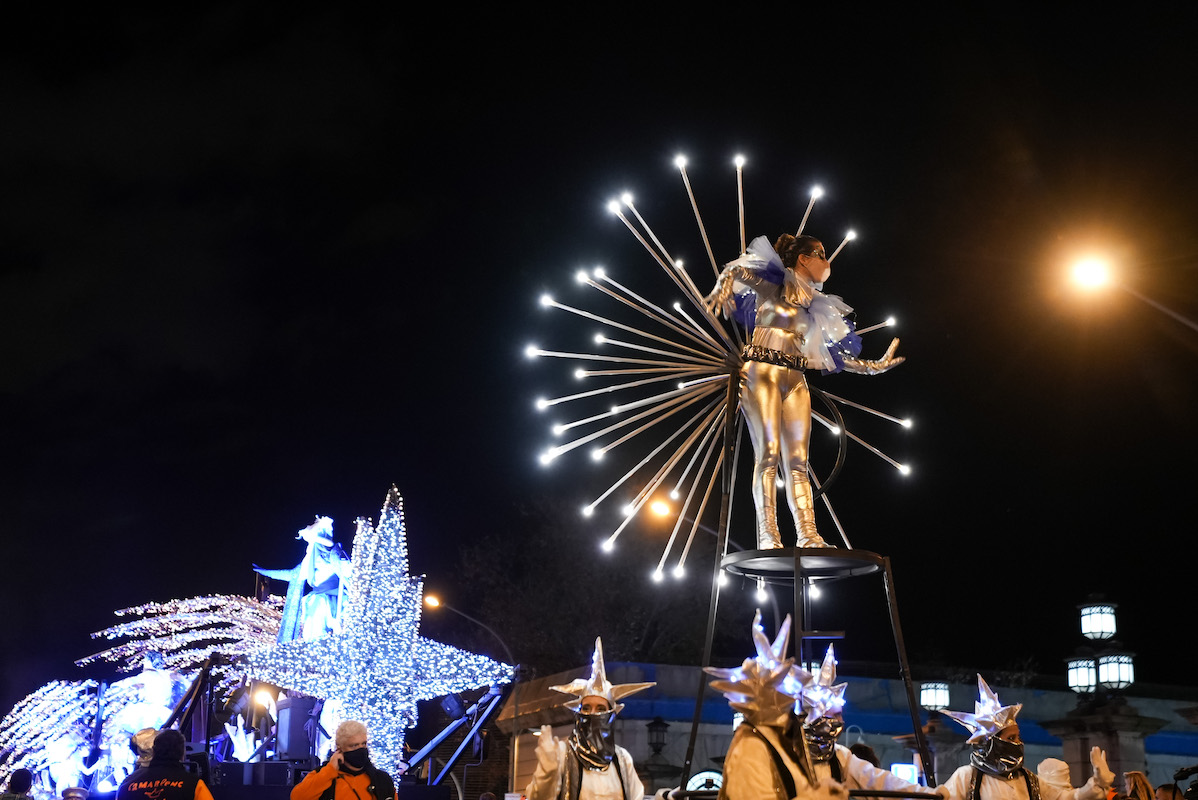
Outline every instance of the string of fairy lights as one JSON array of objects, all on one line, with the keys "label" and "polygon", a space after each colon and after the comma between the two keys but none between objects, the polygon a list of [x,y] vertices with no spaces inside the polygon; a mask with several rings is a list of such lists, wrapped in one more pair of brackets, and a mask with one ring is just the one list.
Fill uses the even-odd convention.
[{"label": "string of fairy lights", "polygon": [[[674,257],[638,209],[630,193],[608,203],[608,209],[640,243],[667,282],[683,298],[664,303],[636,291],[605,268],[576,271],[575,283],[592,291],[589,301],[564,301],[549,293],[540,296],[540,307],[601,326],[592,339],[594,349],[553,349],[531,344],[525,348],[525,357],[559,359],[570,364],[570,376],[585,389],[535,398],[534,407],[541,414],[575,414],[549,424],[553,441],[538,457],[544,468],[582,451],[597,463],[633,442],[649,442],[647,453],[627,459],[634,462],[581,507],[584,518],[610,508],[611,530],[602,540],[602,548],[610,551],[625,532],[648,516],[674,516],[675,522],[651,576],[660,582],[667,571],[681,578],[705,513],[718,506],[719,477],[725,455],[721,433],[729,414],[738,414],[738,400],[728,403],[729,377],[739,374],[744,337],[738,325],[717,318],[704,301],[705,295],[683,261]],[[692,186],[685,156],[675,160],[714,277],[721,271]],[[743,157],[735,157],[740,254],[746,252]],[[826,392],[832,402],[906,428],[912,422]],[[847,438],[906,475],[911,469],[856,434],[845,430]],[[845,544],[852,547],[826,491],[821,498]],[[836,437],[843,433],[831,417],[815,411],[812,418]],[[812,189],[797,233],[802,233],[822,188]],[[894,318],[857,329],[858,335],[896,324]],[[829,258],[830,263],[857,234],[850,229]],[[811,471],[812,484],[819,488],[819,477]]]}]

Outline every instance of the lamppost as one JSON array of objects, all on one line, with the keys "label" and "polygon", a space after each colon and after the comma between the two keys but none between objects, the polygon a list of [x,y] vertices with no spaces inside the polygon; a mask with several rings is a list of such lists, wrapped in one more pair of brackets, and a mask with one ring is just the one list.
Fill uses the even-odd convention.
[{"label": "lamppost", "polygon": [[512,689],[513,715],[509,765],[509,791],[513,793],[517,791],[515,787],[519,736],[519,678],[520,668],[507,644],[497,631],[482,621],[462,611],[443,601],[435,595],[425,595],[423,599],[424,604],[431,609],[444,608],[453,612],[484,629],[492,635],[501,646],[509,664],[513,665],[513,684]]},{"label": "lamppost", "polygon": [[1081,633],[1092,642],[1101,642],[1105,645],[1095,652],[1094,646],[1079,648],[1075,655],[1067,660],[1067,677],[1070,688],[1080,695],[1088,695],[1101,691],[1116,691],[1126,689],[1134,682],[1134,654],[1124,651],[1114,637],[1117,632],[1115,613],[1116,604],[1107,602],[1096,596],[1092,596],[1089,602],[1079,605]]},{"label": "lamppost", "polygon": [[1116,279],[1108,262],[1100,258],[1090,257],[1076,261],[1072,269],[1072,278],[1077,285],[1085,289],[1094,290],[1114,286],[1193,330],[1198,331],[1198,323],[1172,310]]}]

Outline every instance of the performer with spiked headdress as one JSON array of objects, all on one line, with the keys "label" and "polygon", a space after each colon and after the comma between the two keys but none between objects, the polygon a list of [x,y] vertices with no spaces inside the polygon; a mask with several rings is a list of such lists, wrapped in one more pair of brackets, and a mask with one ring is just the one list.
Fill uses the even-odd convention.
[{"label": "performer with spiked headdress", "polygon": [[623,706],[619,701],[624,697],[655,685],[651,682],[614,685],[606,678],[601,639],[596,638],[590,677],[576,679],[568,684],[549,687],[556,691],[574,695],[577,699],[564,705],[577,713],[575,727],[568,740],[562,741],[553,736],[551,725],[543,725],[536,751],[538,763],[532,780],[524,792],[528,800],[640,800],[644,795],[643,785],[636,772],[631,754],[613,740],[612,722]]},{"label": "performer with spiked headdress", "polygon": [[757,514],[757,546],[761,549],[782,547],[776,512],[776,478],[780,467],[787,476],[788,497],[801,549],[829,547],[816,529],[814,502],[807,468],[811,423],[811,399],[803,371],[810,368],[874,375],[887,371],[905,359],[893,355],[899,341],[895,338],[881,360],[860,360],[861,342],[847,316],[853,310],[838,297],[821,293],[831,269],[823,244],[813,236],[782,234],[772,247],[764,236],[753,240],[745,254],[725,267],[713,292],[706,299],[708,306],[740,321],[752,337],[742,352],[741,401],[755,454],[752,490]]},{"label": "performer with spiked headdress", "polygon": [[784,658],[790,631],[790,618],[788,614],[773,642],[765,636],[759,610],[755,616],[751,633],[757,653],[735,668],[705,668],[705,672],[718,677],[710,685],[725,695],[733,709],[742,713],[745,719],[737,728],[724,761],[724,778],[718,800],[788,800],[799,797],[809,800],[847,800],[847,793],[843,786],[830,778],[816,777],[805,747],[794,747],[794,741],[801,741],[801,722],[794,712],[796,703],[812,675],[794,664],[794,658]]},{"label": "performer with spiked headdress", "polygon": [[819,672],[802,688],[801,703],[805,713],[803,730],[807,748],[817,777],[834,779],[850,790],[874,790],[920,792],[935,796],[935,790],[903,780],[889,771],[875,766],[853,754],[849,749],[837,743],[844,728],[843,710],[845,703],[844,694],[848,683],[834,684],[836,677],[836,663],[833,645],[829,645]]},{"label": "performer with spiked headdress", "polygon": [[959,767],[941,788],[947,790],[949,800],[1103,800],[1115,777],[1108,767],[1105,754],[1099,747],[1093,747],[1090,756],[1093,774],[1082,787],[1075,789],[1041,781],[1023,765],[1024,752],[1016,717],[1021,709],[1021,704],[1002,706],[997,695],[979,674],[978,679],[979,698],[972,713],[942,711],[971,732],[967,742],[973,746],[970,765]]}]

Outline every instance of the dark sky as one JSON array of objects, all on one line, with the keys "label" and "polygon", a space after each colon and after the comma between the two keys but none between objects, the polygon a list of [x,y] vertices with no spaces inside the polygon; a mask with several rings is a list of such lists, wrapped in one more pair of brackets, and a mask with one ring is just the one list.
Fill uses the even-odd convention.
[{"label": "dark sky", "polygon": [[696,264],[702,256],[672,158],[685,151],[722,260],[736,255],[731,155],[745,153],[749,233],[774,235],[797,222],[812,182],[828,189],[809,226],[833,242],[851,224],[864,234],[839,259],[828,290],[842,294],[866,323],[894,312],[908,363],[882,378],[832,377],[825,388],[917,419],[911,434],[877,442],[915,468],[905,481],[855,451],[835,498],[855,545],[893,557],[909,648],[985,669],[1023,646],[1051,673],[1073,646],[1074,605],[1096,590],[1117,601],[1143,682],[1181,682],[1195,645],[1183,622],[1192,617],[1198,334],[1122,292],[1081,303],[1060,280],[1068,252],[1099,244],[1119,254],[1130,286],[1188,317],[1198,316],[1198,160],[1194,146],[1194,26],[1177,19],[1112,19],[1010,4],[948,14],[801,10],[798,18],[738,7],[677,18],[628,6],[301,12],[245,5],[194,11],[29,11],[0,25],[0,468],[7,619],[0,627],[0,704],[4,709],[46,680],[79,676],[71,661],[92,651],[87,633],[112,623],[111,610],[153,599],[252,590],[251,561],[282,567],[298,555],[291,534],[318,513],[333,515],[346,542],[356,515],[374,516],[392,482],[405,495],[413,570],[451,587],[457,547],[515,520],[514,506],[551,493],[597,494],[611,478],[579,458],[567,472],[544,473],[534,460],[549,434],[530,401],[559,387],[564,365],[526,363],[523,344],[562,335],[535,306],[540,291],[571,292],[575,268],[599,262],[653,285],[654,267],[602,204],[628,188]]}]

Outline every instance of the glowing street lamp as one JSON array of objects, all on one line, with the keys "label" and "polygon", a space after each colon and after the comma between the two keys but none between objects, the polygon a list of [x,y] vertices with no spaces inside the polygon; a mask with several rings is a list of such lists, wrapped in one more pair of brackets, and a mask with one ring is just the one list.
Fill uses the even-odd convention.
[{"label": "glowing street lamp", "polygon": [[1118,279],[1109,261],[1096,257],[1085,257],[1075,262],[1071,270],[1071,276],[1074,283],[1082,289],[1092,291],[1114,286],[1193,330],[1198,331],[1198,323],[1168,308],[1130,287]]},{"label": "glowing street lamp", "polygon": [[509,785],[511,793],[518,791],[515,786],[519,736],[519,666],[506,642],[493,628],[472,616],[444,602],[437,595],[426,594],[423,599],[424,605],[431,609],[444,608],[457,614],[479,626],[491,634],[501,645],[508,661],[514,668],[512,692],[513,706],[512,735],[512,743],[510,749],[510,767]]},{"label": "glowing street lamp", "polygon": [[924,709],[939,711],[949,707],[949,685],[945,682],[922,682],[920,689],[920,704]]}]

